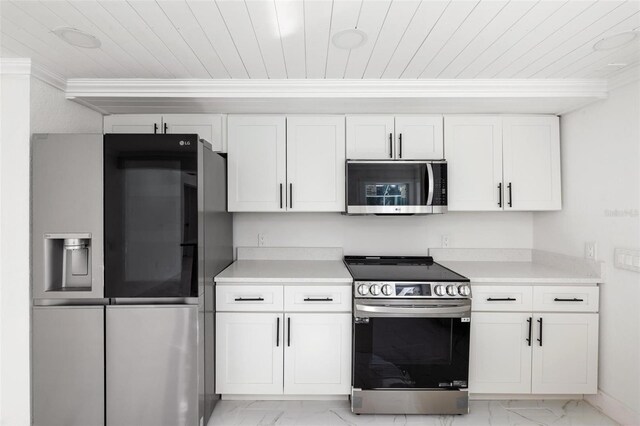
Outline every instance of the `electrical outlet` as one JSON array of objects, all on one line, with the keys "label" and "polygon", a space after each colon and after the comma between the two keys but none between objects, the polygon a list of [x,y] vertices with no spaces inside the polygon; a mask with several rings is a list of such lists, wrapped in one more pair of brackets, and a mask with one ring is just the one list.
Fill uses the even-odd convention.
[{"label": "electrical outlet", "polygon": [[258,247],[263,247],[265,244],[265,234],[263,233],[258,233]]},{"label": "electrical outlet", "polygon": [[450,240],[448,235],[442,235],[441,240],[441,247],[444,248],[448,248]]},{"label": "electrical outlet", "polygon": [[586,243],[585,244],[585,253],[584,258],[592,260],[596,260],[597,254],[597,243],[595,242],[588,242]]}]

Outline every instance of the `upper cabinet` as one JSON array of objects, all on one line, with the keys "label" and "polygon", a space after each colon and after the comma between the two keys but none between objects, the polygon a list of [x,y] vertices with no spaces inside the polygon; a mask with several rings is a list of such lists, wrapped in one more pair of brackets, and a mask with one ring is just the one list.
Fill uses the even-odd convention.
[{"label": "upper cabinet", "polygon": [[105,116],[104,121],[104,133],[154,133],[177,134],[195,134],[211,143],[213,151],[226,152],[226,137],[225,133],[223,115],[219,114],[166,114],[162,115],[150,114],[118,114]]},{"label": "upper cabinet", "polygon": [[510,210],[514,211],[557,210],[561,208],[561,192],[559,130],[559,118],[554,116],[485,116],[479,115],[459,116],[445,116],[444,154],[448,164],[448,211],[477,211]]},{"label": "upper cabinet", "polygon": [[267,212],[272,211],[344,211],[345,169],[345,131],[344,116],[301,116],[233,115],[228,118],[229,211]]},{"label": "upper cabinet", "polygon": [[346,127],[347,143],[347,158],[358,160],[382,160],[386,159],[409,160],[416,160],[443,159],[443,124],[441,115],[348,115]]},{"label": "upper cabinet", "polygon": [[162,115],[148,114],[123,114],[121,115],[108,115],[104,117],[104,133],[162,133]]},{"label": "upper cabinet", "polygon": [[554,116],[512,116],[503,118],[503,165],[504,181],[506,185],[505,200],[505,209],[520,210],[561,210],[560,144],[559,139],[559,118]]},{"label": "upper cabinet", "polygon": [[444,142],[445,156],[448,166],[448,211],[467,210],[483,211],[502,210],[501,194],[502,180],[502,121],[500,117],[492,116],[446,116],[445,121],[445,135]]},{"label": "upper cabinet", "polygon": [[272,115],[236,115],[228,117],[228,210],[232,212],[250,211],[260,212],[280,211],[286,209],[286,120],[284,116]]},{"label": "upper cabinet", "polygon": [[287,118],[287,187],[289,203],[287,209],[291,211],[344,211],[345,200],[345,116],[294,116]]},{"label": "upper cabinet", "polygon": [[394,149],[394,116],[382,115],[351,115],[346,117],[347,159],[372,160],[393,159]]}]

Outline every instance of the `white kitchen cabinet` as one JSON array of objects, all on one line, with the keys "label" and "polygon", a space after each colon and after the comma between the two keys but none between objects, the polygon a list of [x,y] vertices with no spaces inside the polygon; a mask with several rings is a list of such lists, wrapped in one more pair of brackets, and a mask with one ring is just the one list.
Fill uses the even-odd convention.
[{"label": "white kitchen cabinet", "polygon": [[508,116],[503,118],[503,162],[505,193],[505,209],[526,211],[537,210],[561,210],[560,144],[559,139],[559,118],[555,116]]},{"label": "white kitchen cabinet", "polygon": [[298,395],[315,394],[349,394],[351,384],[351,333],[352,319],[351,314],[345,313],[336,314],[318,313],[295,313],[285,314],[287,331],[286,336],[287,341],[284,350],[284,394]]},{"label": "white kitchen cabinet", "polygon": [[163,127],[164,133],[173,134],[198,134],[199,137],[206,140],[212,144],[212,150],[219,152],[226,152],[226,141],[223,134],[223,116],[219,114],[172,114],[168,115],[163,115]]},{"label": "white kitchen cabinet", "polygon": [[558,116],[504,116],[454,115],[445,117],[444,155],[448,163],[448,211],[478,211],[509,210],[516,211],[557,210],[561,208],[560,154]]},{"label": "white kitchen cabinet", "polygon": [[495,211],[502,210],[501,190],[502,186],[502,119],[498,116],[444,116],[444,153],[448,166],[448,211]]},{"label": "white kitchen cabinet", "polygon": [[352,332],[351,303],[344,303],[351,300],[351,286],[325,285],[247,285],[236,283],[232,285],[216,284],[216,394],[255,395],[349,395],[351,386]]},{"label": "white kitchen cabinet", "polygon": [[287,121],[287,211],[335,211],[339,212],[345,210],[345,116],[288,116]]},{"label": "white kitchen cabinet", "polygon": [[535,329],[533,341],[532,383],[531,388],[533,394],[597,394],[598,338],[598,313],[545,313],[535,315]]},{"label": "white kitchen cabinet", "polygon": [[213,151],[226,152],[226,138],[224,134],[224,116],[220,114],[113,114],[104,117],[104,133],[132,133],[183,134],[195,134],[211,143]]},{"label": "white kitchen cabinet", "polygon": [[117,114],[113,115],[108,115],[104,117],[104,133],[163,133],[162,126],[162,115],[158,114]]},{"label": "white kitchen cabinet", "polygon": [[443,123],[441,115],[369,115],[351,115],[347,116],[346,136],[347,140],[347,158],[358,160],[382,160],[386,159],[413,160],[443,159]]},{"label": "white kitchen cabinet", "polygon": [[443,145],[443,119],[441,115],[407,115],[405,116],[395,116],[395,123],[396,145],[396,158],[404,160],[441,160],[444,158]]},{"label": "white kitchen cabinet", "polygon": [[347,115],[346,122],[347,159],[369,160],[394,159],[394,115],[377,115],[369,114],[367,115]]},{"label": "white kitchen cabinet", "polygon": [[286,207],[286,122],[285,116],[275,115],[229,115],[228,120],[228,211],[233,212],[249,211],[256,212],[284,211]]},{"label": "white kitchen cabinet", "polygon": [[250,313],[216,313],[216,393],[227,394],[282,394],[283,384],[283,313]]},{"label": "white kitchen cabinet", "polygon": [[532,351],[527,340],[531,313],[479,312],[472,314],[470,350],[470,376],[469,391],[473,393],[529,393],[531,389],[531,363]]},{"label": "white kitchen cabinet", "polygon": [[[491,302],[473,303],[472,310],[469,389],[471,393],[486,394],[593,394],[597,392],[598,350],[598,286],[572,286],[482,285],[474,289],[474,299],[496,299]],[[508,287],[514,287],[513,291],[508,291]]]}]

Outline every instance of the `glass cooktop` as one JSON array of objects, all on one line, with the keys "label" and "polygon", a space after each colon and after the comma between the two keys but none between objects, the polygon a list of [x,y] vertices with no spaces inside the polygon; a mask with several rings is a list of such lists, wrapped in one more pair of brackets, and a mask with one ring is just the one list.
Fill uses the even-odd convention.
[{"label": "glass cooktop", "polygon": [[431,282],[467,282],[470,280],[433,261],[433,257],[421,256],[408,256],[404,257],[386,256],[345,256],[344,261],[350,273],[356,281],[389,281],[393,282],[404,281]]}]

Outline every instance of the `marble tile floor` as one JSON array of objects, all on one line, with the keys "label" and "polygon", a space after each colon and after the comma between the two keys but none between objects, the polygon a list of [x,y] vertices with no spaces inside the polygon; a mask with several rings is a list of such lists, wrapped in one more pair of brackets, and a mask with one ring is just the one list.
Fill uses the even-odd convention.
[{"label": "marble tile floor", "polygon": [[356,415],[350,412],[349,401],[235,401],[226,400],[218,402],[207,426],[264,426],[268,425],[281,426],[287,425],[306,426],[357,426],[361,425],[390,426],[415,425],[434,426],[447,426],[466,425],[470,426],[535,425],[594,426],[617,425],[617,423],[584,401],[569,400],[513,401],[470,401],[470,414],[461,416],[415,415]]}]

